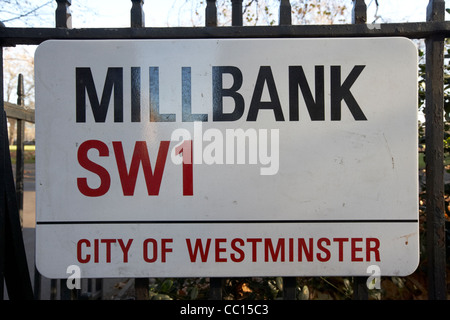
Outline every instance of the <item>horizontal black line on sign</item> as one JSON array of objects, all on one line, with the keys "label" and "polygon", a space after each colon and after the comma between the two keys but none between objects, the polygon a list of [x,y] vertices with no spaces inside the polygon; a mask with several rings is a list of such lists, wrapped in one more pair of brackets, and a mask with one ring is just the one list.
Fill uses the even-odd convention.
[{"label": "horizontal black line on sign", "polygon": [[37,221],[36,225],[54,225],[87,224],[268,224],[272,223],[277,224],[303,224],[312,223],[316,224],[321,223],[418,223],[418,219],[374,219],[370,220],[152,220],[148,221],[144,220],[109,221]]}]

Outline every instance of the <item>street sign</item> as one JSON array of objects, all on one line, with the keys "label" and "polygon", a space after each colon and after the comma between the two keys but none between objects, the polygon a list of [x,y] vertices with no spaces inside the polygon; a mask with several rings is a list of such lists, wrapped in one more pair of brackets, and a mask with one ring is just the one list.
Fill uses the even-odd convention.
[{"label": "street sign", "polygon": [[46,41],[36,50],[36,152],[37,228],[36,263],[40,272],[48,278],[66,278],[68,266],[79,265],[82,277],[150,277],[305,276],[367,275],[368,268],[375,265],[383,275],[407,275],[415,270],[419,260],[417,152],[417,49],[411,41],[403,38],[337,39],[261,39]]}]

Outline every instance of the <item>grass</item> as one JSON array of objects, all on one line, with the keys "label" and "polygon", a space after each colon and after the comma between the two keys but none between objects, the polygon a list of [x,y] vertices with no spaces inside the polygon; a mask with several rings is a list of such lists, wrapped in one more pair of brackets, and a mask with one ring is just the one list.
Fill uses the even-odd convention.
[{"label": "grass", "polygon": [[[27,163],[35,163],[35,151],[33,150],[29,150],[25,149],[24,156],[24,162]],[[11,162],[13,164],[17,163],[16,162],[16,151],[14,151],[10,150]]]},{"label": "grass", "polygon": [[[425,169],[426,167],[426,163],[424,159],[425,158],[425,154],[423,153],[419,153],[419,157],[418,159],[419,165],[419,169]],[[444,155],[444,166],[446,166],[450,165],[450,154],[449,156],[446,152]]]},{"label": "grass", "polygon": [[425,169],[426,165],[425,160],[424,162],[424,157],[425,157],[424,153],[419,153],[419,160],[418,158],[419,162],[418,160],[419,165],[419,169]]}]

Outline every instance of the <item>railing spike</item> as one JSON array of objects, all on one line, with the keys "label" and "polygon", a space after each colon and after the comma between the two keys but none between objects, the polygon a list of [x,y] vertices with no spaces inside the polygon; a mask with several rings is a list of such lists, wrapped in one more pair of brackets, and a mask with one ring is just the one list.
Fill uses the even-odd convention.
[{"label": "railing spike", "polygon": [[59,28],[66,28],[71,29],[72,27],[72,16],[70,10],[71,0],[56,0],[57,4],[57,7],[55,13],[56,27]]},{"label": "railing spike", "polygon": [[445,19],[445,1],[443,0],[429,0],[429,3],[427,7],[427,21],[444,21]]},{"label": "railing spike", "polygon": [[292,10],[291,5],[289,0],[281,0],[280,4],[279,13],[279,25],[290,25],[292,24],[292,20],[291,11]]},{"label": "railing spike", "polygon": [[205,20],[206,18],[205,24],[208,28],[209,27],[217,26],[217,13],[216,0],[207,0],[207,5],[205,11]]},{"label": "railing spike", "polygon": [[364,0],[353,0],[354,4],[353,3],[352,18],[352,23],[355,24],[365,24],[367,21],[367,7]]},{"label": "railing spike", "polygon": [[145,27],[145,16],[143,8],[144,1],[142,0],[131,0],[132,2],[132,7],[130,12],[131,22],[131,27],[134,28],[141,28]]},{"label": "railing spike", "polygon": [[243,26],[243,17],[242,4],[243,0],[231,0],[232,2],[232,26]]}]

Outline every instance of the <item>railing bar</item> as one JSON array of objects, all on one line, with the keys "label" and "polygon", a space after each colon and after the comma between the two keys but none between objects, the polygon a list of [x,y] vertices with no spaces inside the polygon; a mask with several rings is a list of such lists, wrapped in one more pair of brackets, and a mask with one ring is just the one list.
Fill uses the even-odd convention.
[{"label": "railing bar", "polygon": [[292,23],[292,18],[291,9],[292,11],[291,5],[289,0],[281,0],[280,4],[279,13],[279,25],[291,25]]},{"label": "railing bar", "polygon": [[283,300],[296,300],[296,296],[297,278],[295,277],[283,277]]},{"label": "railing bar", "polygon": [[57,296],[57,286],[58,280],[56,279],[50,279],[50,300],[56,300]]},{"label": "railing bar", "polygon": [[394,23],[386,24],[381,24],[379,28],[369,28],[365,25],[313,25],[267,26],[225,27],[227,28],[203,27],[194,28],[186,27],[158,28],[100,28],[78,29],[44,28],[0,28],[0,44],[4,46],[27,45],[37,45],[47,40],[54,39],[79,40],[142,39],[190,39],[213,38],[296,38],[361,37],[404,37],[412,39],[419,39],[429,37],[433,35],[439,35],[450,38],[450,21],[435,22]]},{"label": "railing bar", "polygon": [[207,0],[207,5],[205,11],[205,26],[209,27],[213,27],[217,26],[217,13],[216,0]]},{"label": "railing bar", "polygon": [[60,299],[63,300],[79,300],[80,290],[76,289],[70,289],[68,288],[66,282],[68,281],[65,279],[59,279],[60,285]]},{"label": "railing bar", "polygon": [[[353,24],[365,25],[367,20],[367,7],[364,0],[353,0],[352,21]],[[353,298],[355,300],[368,300],[368,289],[366,283],[366,278],[362,277],[354,277],[353,288],[353,293],[354,291]]]},{"label": "railing bar", "polygon": [[353,3],[352,16],[352,23],[355,24],[366,24],[367,20],[367,7],[364,0],[353,0],[354,4]]},{"label": "railing bar", "polygon": [[369,296],[369,293],[367,285],[367,278],[358,276],[357,277],[353,277],[353,300],[368,300]]},{"label": "railing bar", "polygon": [[135,296],[136,300],[148,300],[149,298],[149,278],[135,278]]},{"label": "railing bar", "polygon": [[6,122],[6,114],[3,107],[4,103],[3,78],[3,48],[4,47],[0,46],[0,300],[4,300],[4,281],[6,250],[6,238],[5,234],[6,228],[5,229],[6,215],[6,202],[5,183],[4,185],[5,177],[5,157],[4,157],[6,150],[5,151],[6,146],[4,142],[6,140],[3,136],[3,125],[7,125],[2,123],[4,118]]},{"label": "railing bar", "polygon": [[223,283],[224,279],[222,278],[212,277],[211,276],[210,281],[209,300],[222,300],[222,291]]},{"label": "railing bar", "polygon": [[6,102],[5,101],[3,106],[5,111],[8,118],[20,119],[29,122],[34,123],[35,121],[35,114],[34,109],[27,109],[21,106],[20,106]]},{"label": "railing bar", "polygon": [[[25,130],[24,121],[21,119],[17,119],[16,122],[17,129],[16,150],[16,190],[17,202],[21,224],[23,224],[23,207],[24,185],[24,140]],[[17,93],[17,103],[20,107],[24,105],[24,82],[23,75],[19,74],[18,78]]]},{"label": "railing bar", "polygon": [[243,17],[242,4],[243,0],[232,0],[232,26],[243,26]]},{"label": "railing bar", "polygon": [[141,28],[145,27],[145,14],[143,9],[143,5],[144,1],[142,0],[131,0],[132,2],[132,7],[130,11],[131,27],[134,28]]},{"label": "railing bar", "polygon": [[[295,277],[283,277],[283,300],[296,300],[296,282],[297,282]],[[281,0],[279,8],[279,25],[292,25],[291,5],[289,0]]]},{"label": "railing bar", "polygon": [[[446,269],[444,199],[444,150],[443,146],[444,134],[444,121],[443,117],[444,105],[443,87],[444,83],[443,67],[444,63],[444,36],[435,35],[426,39],[426,106],[425,110],[426,124],[426,185],[427,189],[426,198],[427,252],[428,274],[428,297],[432,300],[446,300]],[[443,0],[430,0],[427,9],[427,21],[444,21],[445,5]]]},{"label": "railing bar", "polygon": [[56,28],[64,28],[71,29],[72,27],[72,18],[70,10],[71,0],[56,0],[57,4],[57,7],[55,13],[55,22]]},{"label": "railing bar", "polygon": [[[130,11],[130,16],[131,22],[130,24],[131,28],[145,28],[145,16],[143,8],[143,0],[132,0],[132,7]],[[135,292],[135,296],[136,300],[148,300],[149,296],[149,278],[134,278]]]}]

